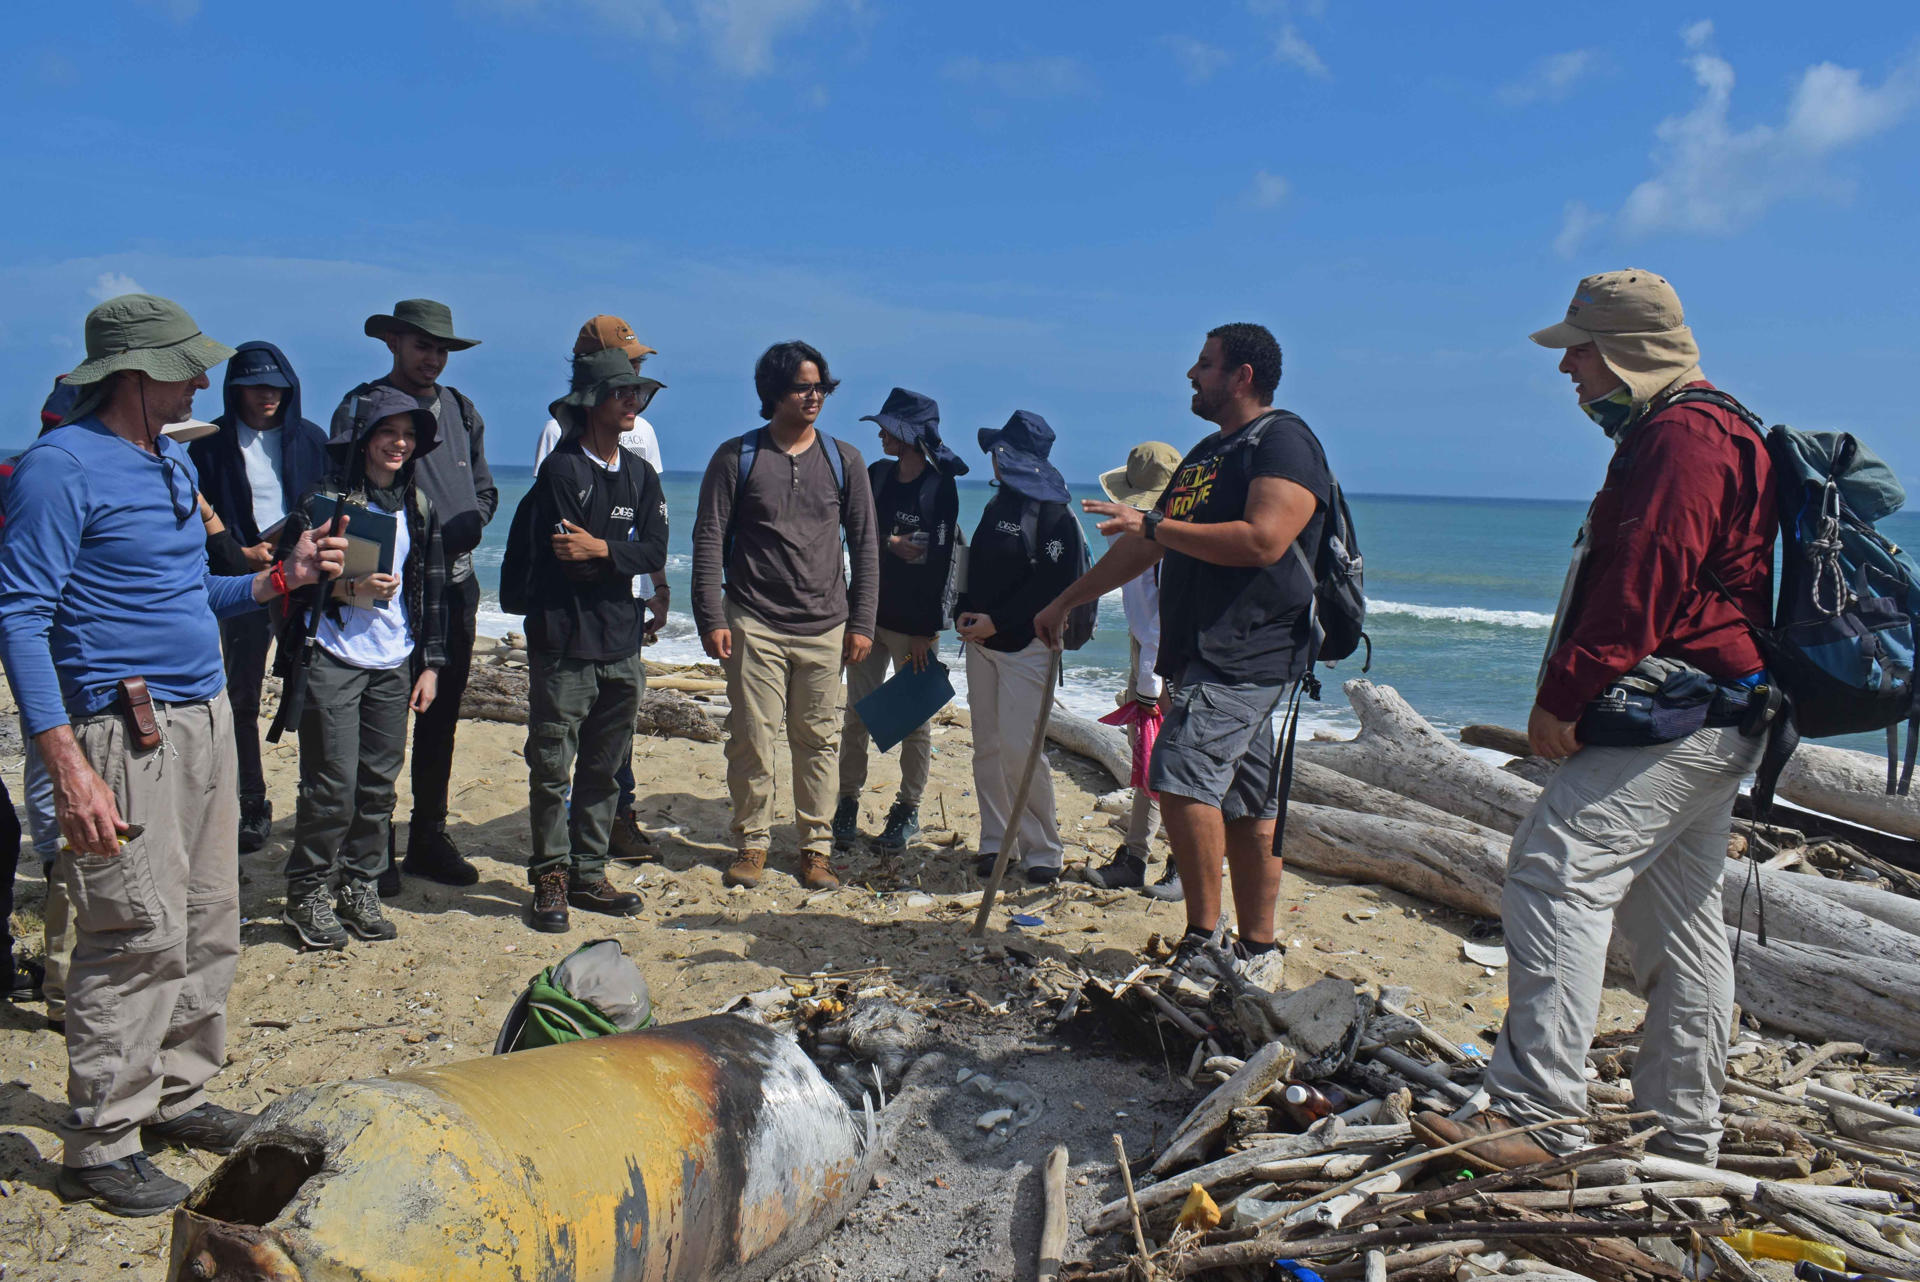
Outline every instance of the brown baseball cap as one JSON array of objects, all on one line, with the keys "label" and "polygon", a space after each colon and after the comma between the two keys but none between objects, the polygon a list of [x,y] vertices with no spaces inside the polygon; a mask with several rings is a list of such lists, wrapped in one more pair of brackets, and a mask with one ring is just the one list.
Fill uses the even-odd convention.
[{"label": "brown baseball cap", "polygon": [[600,314],[589,319],[580,329],[573,349],[576,356],[603,350],[618,348],[625,351],[632,361],[656,353],[654,349],[640,342],[629,325],[621,318],[608,314]]},{"label": "brown baseball cap", "polygon": [[1568,348],[1595,342],[1597,337],[1670,333],[1685,328],[1684,311],[1676,292],[1666,279],[1642,269],[1626,269],[1587,276],[1579,282],[1563,322],[1532,333],[1531,341],[1548,348]]}]

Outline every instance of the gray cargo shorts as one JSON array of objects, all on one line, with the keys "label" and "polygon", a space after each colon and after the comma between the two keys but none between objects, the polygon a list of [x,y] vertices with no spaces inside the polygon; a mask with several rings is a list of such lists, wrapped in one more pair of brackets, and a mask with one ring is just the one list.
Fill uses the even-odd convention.
[{"label": "gray cargo shorts", "polygon": [[1271,719],[1283,702],[1288,686],[1194,680],[1191,672],[1171,686],[1170,706],[1149,766],[1149,787],[1155,792],[1187,797],[1219,809],[1227,822],[1244,818],[1273,819],[1278,815],[1276,739]]}]

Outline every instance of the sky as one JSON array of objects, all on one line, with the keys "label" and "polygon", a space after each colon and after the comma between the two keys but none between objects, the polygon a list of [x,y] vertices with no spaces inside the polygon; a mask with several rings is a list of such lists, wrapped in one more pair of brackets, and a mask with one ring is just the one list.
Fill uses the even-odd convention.
[{"label": "sky", "polygon": [[1,442],[27,440],[52,377],[79,363],[86,310],[132,289],[178,299],[214,338],[279,342],[297,365],[313,419],[389,361],[361,323],[405,296],[438,297],[481,346],[452,357],[445,377],[479,405],[493,462],[527,464],[579,324],[598,311],[623,315],[658,353],[646,371],[668,384],[649,411],[670,469],[699,469],[721,441],[758,422],[750,370],[768,343],[799,336],[822,348],[842,384],[821,425],[873,455],[871,414],[896,384],[936,397],[948,440],[979,465],[974,433],[1028,408],[1057,430],[1056,463],[1075,481],[1122,463],[1134,442],[1198,440],[1184,376],[1210,327],[1244,319],[1268,324],[1286,352],[1279,401],[1314,425],[1345,488],[1357,492],[1577,499],[1597,486],[1608,448],[1529,331],[1559,320],[1579,276],[1628,265],[1665,274],[1680,291],[1709,375],[1771,421],[1856,431],[1920,494],[1920,402],[1907,388],[1920,318],[1920,8],[1856,3],[1813,17],[1803,4],[1573,6],[1218,0],[1211,4],[915,4],[870,0],[338,0],[323,7],[211,0],[101,0],[88,6],[12,5],[0,73],[11,197],[0,208]]}]

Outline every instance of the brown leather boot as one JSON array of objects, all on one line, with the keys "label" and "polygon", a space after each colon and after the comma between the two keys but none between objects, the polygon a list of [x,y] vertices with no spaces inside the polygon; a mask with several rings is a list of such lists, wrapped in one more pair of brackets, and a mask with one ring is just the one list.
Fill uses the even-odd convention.
[{"label": "brown leather boot", "polygon": [[765,868],[767,853],[766,848],[747,848],[740,851],[723,875],[723,885],[730,887],[736,886],[750,888],[758,886]]},{"label": "brown leather boot", "polygon": [[569,872],[563,868],[539,876],[536,882],[534,898],[530,911],[529,924],[534,930],[546,933],[565,933],[569,927],[568,893],[569,889]]},{"label": "brown leather boot", "polygon": [[828,855],[811,852],[802,852],[802,869],[801,882],[807,890],[826,890],[838,888],[841,883],[831,870]]},{"label": "brown leather boot", "polygon": [[[1438,1113],[1420,1112],[1410,1120],[1414,1136],[1430,1147],[1438,1148],[1485,1135],[1512,1129],[1516,1124],[1493,1110],[1483,1110],[1462,1121],[1457,1121]],[[1497,1172],[1552,1160],[1555,1155],[1535,1142],[1527,1135],[1513,1135],[1470,1146],[1462,1151],[1473,1165]]]}]

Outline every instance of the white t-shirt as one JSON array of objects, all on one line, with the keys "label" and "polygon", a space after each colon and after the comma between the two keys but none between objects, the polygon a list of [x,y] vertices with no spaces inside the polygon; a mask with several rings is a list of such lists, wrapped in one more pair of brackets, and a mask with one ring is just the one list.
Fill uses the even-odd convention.
[{"label": "white t-shirt", "polygon": [[[1161,686],[1154,671],[1160,644],[1160,602],[1159,579],[1160,568],[1157,564],[1121,587],[1122,600],[1131,638],[1137,645],[1137,660],[1134,673],[1134,688],[1142,694],[1157,695]],[[1110,546],[1119,536],[1109,536]]]},{"label": "white t-shirt", "polygon": [[252,498],[252,509],[256,527],[263,534],[286,517],[283,480],[283,452],[284,432],[277,426],[259,432],[239,422],[236,427],[238,441]]},{"label": "white t-shirt", "polygon": [[[644,417],[636,415],[634,426],[620,435],[619,442],[622,448],[632,450],[652,465],[658,474],[664,471],[655,431]],[[558,444],[561,436],[561,429],[556,420],[550,418],[543,429],[536,446],[534,469],[537,474],[545,459]],[[650,595],[643,590],[642,577],[637,575],[632,582],[632,593],[635,598],[643,598]],[[650,576],[656,586],[665,586],[666,575],[662,572]],[[618,471],[617,454],[613,466],[601,465],[605,470]],[[588,451],[588,456],[596,462],[601,462]]]},{"label": "white t-shirt", "polygon": [[[382,670],[397,667],[409,661],[415,645],[406,612],[403,590],[384,605],[341,605],[337,622],[331,609],[324,613],[316,639],[325,651],[342,662],[358,668]],[[394,566],[396,575],[402,573],[410,545],[406,519],[397,513]]]}]

